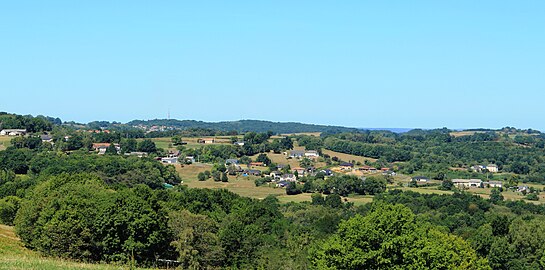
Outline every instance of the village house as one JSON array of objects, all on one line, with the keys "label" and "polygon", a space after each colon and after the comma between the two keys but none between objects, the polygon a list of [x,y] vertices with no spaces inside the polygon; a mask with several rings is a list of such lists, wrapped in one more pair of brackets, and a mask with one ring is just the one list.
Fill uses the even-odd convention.
[{"label": "village house", "polygon": [[[98,152],[99,155],[105,154],[107,149],[110,145],[112,143],[93,143],[91,148]],[[114,144],[115,147],[117,152],[119,153],[121,149],[119,144],[115,143]]]},{"label": "village house", "polygon": [[289,157],[292,158],[301,158],[305,156],[305,151],[301,150],[293,150],[289,151]]},{"label": "village house", "polygon": [[394,176],[397,174],[393,171],[389,170],[390,171],[384,171],[383,170],[382,175],[389,176]]},{"label": "village house", "polygon": [[331,176],[333,175],[333,171],[329,169],[324,169],[319,171],[321,172],[326,176]]},{"label": "village house", "polygon": [[503,187],[503,183],[500,181],[491,181],[487,182],[483,182],[483,186],[491,188],[501,188]]},{"label": "village house", "polygon": [[470,167],[470,168],[472,168],[470,169],[476,172],[481,172],[485,169],[487,168],[483,165],[475,165]]},{"label": "village house", "polygon": [[145,152],[129,152],[131,153],[126,153],[123,155],[130,156],[135,156],[140,158],[145,157],[149,154]]},{"label": "village house", "polygon": [[453,185],[459,188],[479,188],[483,186],[483,181],[480,179],[453,179],[452,181]]},{"label": "village house", "polygon": [[318,158],[320,156],[319,153],[315,150],[307,150],[309,151],[305,151],[304,156],[308,158]]},{"label": "village house", "polygon": [[193,156],[186,156],[184,159],[185,162],[195,163],[195,157]]},{"label": "village house", "polygon": [[427,177],[423,176],[416,176],[411,178],[411,181],[421,182],[422,183],[426,183],[430,181],[431,180]]},{"label": "village house", "polygon": [[162,163],[171,164],[177,164],[178,162],[178,157],[164,157],[160,159]]},{"label": "village house", "polygon": [[255,176],[259,176],[263,173],[261,171],[257,170],[250,169],[248,170],[244,170],[243,175],[243,176],[247,176],[251,175]]},{"label": "village house", "polygon": [[498,166],[495,164],[490,164],[486,166],[486,168],[489,172],[496,173],[499,171]]},{"label": "village house", "polygon": [[41,135],[40,137],[42,141],[42,142],[53,143],[53,138],[49,135]]},{"label": "village house", "polygon": [[296,173],[294,172],[297,172],[299,176],[303,176],[306,172],[306,169],[305,168],[297,167],[295,168],[294,169],[293,167],[292,172]]},{"label": "village house", "polygon": [[245,144],[246,143],[242,141],[239,141],[232,143],[237,146],[244,146]]},{"label": "village house", "polygon": [[363,166],[358,169],[361,171],[371,173],[376,173],[377,171],[377,169],[373,167],[369,166]]},{"label": "village house", "polygon": [[276,179],[280,179],[281,175],[282,177],[282,172],[278,171],[272,171],[269,175],[271,178]]},{"label": "village house", "polygon": [[198,143],[207,144],[211,144],[215,143],[215,139],[213,138],[201,138],[197,140]]},{"label": "village house", "polygon": [[289,184],[289,181],[279,181],[276,185],[276,187],[284,188],[285,187]]},{"label": "village house", "polygon": [[293,182],[297,181],[296,176],[293,174],[284,174],[280,176],[280,181],[286,181]]},{"label": "village house", "polygon": [[233,165],[239,165],[239,163],[238,159],[226,159],[225,164],[225,166],[228,166],[232,164]]},{"label": "village house", "polygon": [[5,129],[0,131],[0,135],[5,136],[22,136],[26,134],[27,133],[26,129]]},{"label": "village house", "polygon": [[352,163],[344,162],[343,162],[338,166],[340,166],[342,170],[347,170],[351,171],[354,166]]}]

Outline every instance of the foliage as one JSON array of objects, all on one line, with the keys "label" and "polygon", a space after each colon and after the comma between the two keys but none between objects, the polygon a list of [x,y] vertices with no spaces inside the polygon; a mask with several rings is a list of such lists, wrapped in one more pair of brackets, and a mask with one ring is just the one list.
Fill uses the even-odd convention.
[{"label": "foliage", "polygon": [[311,252],[310,260],[314,267],[321,269],[488,269],[487,263],[485,259],[478,258],[474,250],[465,241],[458,237],[446,234],[431,225],[419,222],[409,208],[400,205],[376,204],[370,212],[365,216],[358,215],[340,223],[338,232]]}]

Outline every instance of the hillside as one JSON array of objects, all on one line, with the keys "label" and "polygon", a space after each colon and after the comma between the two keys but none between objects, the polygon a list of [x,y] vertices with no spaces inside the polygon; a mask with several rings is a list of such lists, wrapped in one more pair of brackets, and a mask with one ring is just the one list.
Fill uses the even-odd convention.
[{"label": "hillside", "polygon": [[230,131],[245,132],[249,131],[260,132],[265,132],[270,131],[281,134],[286,133],[324,132],[338,133],[339,132],[353,132],[359,129],[337,126],[319,125],[298,123],[294,122],[275,122],[259,120],[242,120],[234,121],[212,122],[207,122],[192,120],[160,119],[155,119],[153,120],[134,120],[127,123],[127,125],[134,126],[163,126],[172,127],[178,129],[203,128],[224,131]]},{"label": "hillside", "polygon": [[25,248],[15,234],[13,227],[2,225],[0,225],[0,269],[71,269],[87,269],[108,270],[129,269],[129,266],[119,266],[103,264],[91,264],[75,262],[73,261],[41,256],[35,252]]}]

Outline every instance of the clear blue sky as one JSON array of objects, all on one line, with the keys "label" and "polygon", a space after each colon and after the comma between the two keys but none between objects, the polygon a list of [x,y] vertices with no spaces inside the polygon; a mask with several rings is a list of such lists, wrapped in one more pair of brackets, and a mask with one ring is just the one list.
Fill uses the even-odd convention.
[{"label": "clear blue sky", "polygon": [[255,119],[366,127],[444,127],[455,128],[512,126],[545,130],[545,1],[457,0],[453,1],[170,1],[28,1],[0,1],[0,110],[23,114],[43,114],[83,122],[95,120],[126,121],[134,119],[166,118],[170,108],[171,118],[210,121]]}]

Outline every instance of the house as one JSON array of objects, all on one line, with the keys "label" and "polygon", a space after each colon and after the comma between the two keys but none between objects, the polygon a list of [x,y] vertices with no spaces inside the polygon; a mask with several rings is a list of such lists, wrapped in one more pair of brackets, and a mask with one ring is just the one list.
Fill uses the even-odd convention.
[{"label": "house", "polygon": [[[106,149],[112,144],[110,143],[93,143],[91,148],[98,152],[98,154],[104,154],[106,153]],[[120,144],[114,143],[114,145],[116,149],[117,152],[119,153],[121,149],[119,145]]]},{"label": "house", "polygon": [[304,156],[308,158],[316,158],[320,156],[318,152],[315,150],[307,150],[309,151],[305,151]]},{"label": "house", "polygon": [[215,139],[213,138],[201,138],[197,140],[198,143],[207,144],[211,144],[215,143]]},{"label": "house", "polygon": [[384,171],[383,170],[382,175],[389,176],[394,176],[397,174],[393,171]]},{"label": "house", "polygon": [[253,170],[251,169],[249,170],[245,170],[243,173],[244,176],[254,175],[255,176],[259,176],[261,175],[261,171],[257,170]]},{"label": "house", "polygon": [[161,162],[163,163],[170,164],[174,164],[178,163],[178,157],[163,157],[165,158],[161,158]]},{"label": "house", "polygon": [[390,168],[384,167],[382,168],[381,169],[382,172],[390,171]]},{"label": "house", "polygon": [[187,156],[184,158],[185,162],[195,163],[195,157],[193,156]]},{"label": "house", "polygon": [[495,164],[490,164],[486,166],[486,169],[490,172],[495,173],[499,171],[498,166]]},{"label": "house", "polygon": [[27,133],[26,129],[5,129],[1,131],[0,130],[0,135],[5,136],[22,136],[26,134]]},{"label": "house", "polygon": [[251,162],[249,165],[253,167],[264,167],[267,165],[262,162]]},{"label": "house", "polygon": [[350,170],[355,166],[351,163],[345,162],[342,162],[339,166],[342,168],[340,169],[346,170]]},{"label": "house", "polygon": [[530,188],[527,186],[518,186],[516,191],[518,192],[525,193],[530,193]]},{"label": "house", "polygon": [[232,143],[237,146],[244,146],[245,144],[246,143],[242,141],[239,141]]},{"label": "house", "polygon": [[303,176],[306,172],[306,169],[305,168],[297,167],[295,168],[294,169],[293,167],[292,172],[296,173],[294,172],[297,172],[299,176]]},{"label": "house", "polygon": [[168,156],[169,157],[178,157],[180,156],[180,152],[179,150],[175,150],[175,151],[170,150]]},{"label": "house", "polygon": [[232,164],[235,165],[239,165],[239,163],[238,159],[228,159],[225,161],[225,165],[227,166]]},{"label": "house", "polygon": [[325,176],[331,176],[333,175],[333,171],[329,169],[322,169],[324,170],[320,170],[320,172],[324,173]]},{"label": "house", "polygon": [[277,167],[278,170],[281,170],[287,167],[289,165],[282,164],[278,164]]},{"label": "house", "polygon": [[297,181],[296,176],[293,174],[284,174],[280,176],[280,181],[284,181],[293,182]]},{"label": "house", "polygon": [[471,167],[472,170],[476,172],[481,172],[485,169],[487,168],[483,165],[475,165]]},{"label": "house", "polygon": [[279,181],[276,185],[276,187],[282,187],[280,188],[286,187],[289,183],[289,181]]},{"label": "house", "polygon": [[130,156],[136,156],[140,158],[145,157],[149,154],[145,152],[131,152],[129,153],[125,153],[125,155]]},{"label": "house", "polygon": [[299,150],[293,150],[289,151],[289,157],[294,158],[301,158],[305,156],[305,151]]},{"label": "house", "polygon": [[416,176],[412,178],[411,177],[411,181],[421,182],[426,183],[430,181],[431,180],[427,177],[423,176]]},{"label": "house", "polygon": [[42,141],[42,142],[53,143],[53,138],[49,135],[41,135],[40,137]]},{"label": "house", "polygon": [[459,188],[473,188],[482,187],[483,185],[483,181],[480,179],[453,179],[452,181],[453,185]]},{"label": "house", "polygon": [[281,175],[282,177],[282,172],[278,171],[272,171],[269,175],[271,178],[276,179],[280,179]]},{"label": "house", "polygon": [[487,182],[483,182],[483,186],[491,188],[501,188],[503,187],[503,183],[500,181],[491,181]]}]

